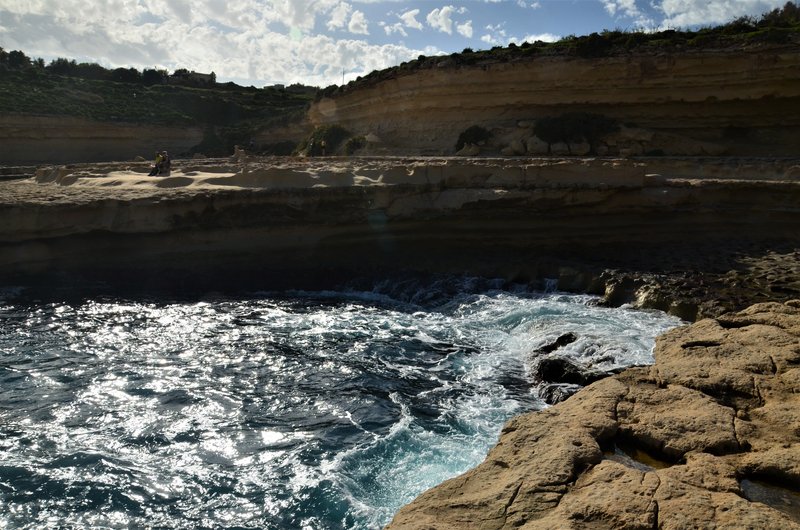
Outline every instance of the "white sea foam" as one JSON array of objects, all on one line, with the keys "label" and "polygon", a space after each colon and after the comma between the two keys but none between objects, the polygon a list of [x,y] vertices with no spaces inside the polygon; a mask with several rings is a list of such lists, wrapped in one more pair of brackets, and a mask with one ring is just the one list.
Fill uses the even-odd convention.
[{"label": "white sea foam", "polygon": [[[496,440],[503,423],[515,414],[542,406],[529,382],[535,350],[570,331],[578,339],[554,353],[600,369],[651,362],[654,336],[679,322],[660,313],[589,306],[590,297],[496,290],[499,284],[466,279],[460,283],[411,287],[396,293],[392,283],[371,291],[271,293],[244,299],[208,299],[198,303],[165,303],[96,299],[76,304],[34,304],[24,312],[13,304],[0,308],[0,368],[0,407],[8,412],[5,424],[11,435],[3,440],[8,469],[25,468],[44,478],[13,484],[21,497],[6,496],[7,512],[0,515],[0,525],[35,528],[43,520],[56,520],[60,526],[148,526],[182,528],[201,520],[214,527],[229,523],[266,527],[375,528],[386,524],[399,507],[423,491],[478,464]],[[69,492],[91,490],[101,506],[90,512],[70,509],[81,502]],[[39,480],[52,481],[52,491],[64,491],[63,498],[35,498]]]}]

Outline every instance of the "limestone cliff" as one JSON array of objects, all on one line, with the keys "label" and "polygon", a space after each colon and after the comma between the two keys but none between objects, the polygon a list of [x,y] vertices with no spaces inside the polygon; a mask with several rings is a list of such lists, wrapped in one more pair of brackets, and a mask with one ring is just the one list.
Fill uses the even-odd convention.
[{"label": "limestone cliff", "polygon": [[574,111],[597,113],[616,119],[626,127],[602,146],[606,153],[628,155],[657,150],[676,155],[727,154],[778,156],[795,155],[800,149],[800,46],[794,45],[657,54],[632,54],[590,59],[560,56],[542,56],[519,61],[457,66],[443,59],[437,68],[399,73],[393,78],[325,98],[313,105],[308,116],[315,125],[339,124],[357,134],[368,136],[374,152],[437,154],[451,153],[460,133],[472,125],[480,125],[494,132],[494,150],[517,145],[515,155],[537,151],[531,146],[532,124],[539,118]]},{"label": "limestone cliff", "polygon": [[[134,160],[138,155],[150,159],[156,150],[165,150],[176,155],[188,152],[203,142],[206,131],[201,126],[175,127],[118,122],[104,122],[72,117],[54,116],[10,115],[0,115],[0,142],[4,146],[0,153],[0,165],[66,164],[71,163]],[[266,147],[283,142],[293,146],[306,137],[311,129],[310,123],[303,119],[283,125],[260,129],[252,138],[257,147]]]},{"label": "limestone cliff", "polygon": [[55,116],[4,115],[0,119],[0,144],[4,145],[0,153],[0,164],[22,164],[67,163],[112,160],[132,160],[137,156],[151,158],[155,150],[167,150],[173,153],[185,152],[204,138],[202,129],[195,127],[170,127],[110,122],[100,122],[79,118]]},{"label": "limestone cliff", "polygon": [[[177,160],[169,177],[148,177],[148,163],[116,163],[39,168],[36,179],[6,183],[0,190],[0,274],[58,271],[89,275],[103,270],[122,275],[131,268],[159,279],[171,271],[190,274],[228,269],[252,273],[258,282],[274,284],[287,277],[317,285],[361,275],[388,276],[405,273],[464,273],[535,283],[554,277],[564,289],[602,294],[614,305],[628,302],[663,309],[688,319],[718,312],[718,308],[697,309],[716,286],[705,277],[697,279],[697,289],[684,289],[679,282],[668,294],[649,281],[611,276],[595,280],[605,267],[637,266],[650,271],[718,271],[732,301],[740,302],[742,256],[785,247],[799,248],[800,190],[797,177],[800,159],[768,160],[748,159],[705,161],[699,169],[695,160],[661,159],[651,162],[616,159],[467,159],[457,158],[327,159],[243,158],[235,160]],[[768,297],[800,296],[800,285],[789,269],[786,280],[772,292],[769,281],[753,283]]]}]

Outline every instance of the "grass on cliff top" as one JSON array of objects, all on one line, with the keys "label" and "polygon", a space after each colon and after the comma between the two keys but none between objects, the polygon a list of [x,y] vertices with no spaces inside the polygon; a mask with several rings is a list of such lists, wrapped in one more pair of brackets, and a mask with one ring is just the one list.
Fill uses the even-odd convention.
[{"label": "grass on cliff top", "polygon": [[80,117],[101,121],[113,121],[181,126],[244,126],[250,124],[262,127],[283,125],[303,116],[311,97],[273,88],[240,87],[234,91],[220,86],[205,88],[164,85],[147,86],[136,84],[53,75],[36,69],[28,69],[21,71],[4,71],[0,78],[0,114],[57,115]]},{"label": "grass on cliff top", "polygon": [[428,57],[421,55],[416,59],[388,69],[373,72],[341,87],[334,85],[319,91],[316,98],[332,97],[421,70],[440,68],[455,68],[474,65],[482,65],[532,60],[538,57],[576,57],[588,59],[632,54],[689,53],[707,50],[732,49],[763,45],[770,46],[800,43],[800,6],[788,1],[784,7],[766,13],[759,18],[742,17],[720,26],[702,28],[692,31],[668,30],[657,32],[608,30],[580,37],[571,35],[552,43],[539,41],[475,51],[468,48],[459,53],[443,56]]}]

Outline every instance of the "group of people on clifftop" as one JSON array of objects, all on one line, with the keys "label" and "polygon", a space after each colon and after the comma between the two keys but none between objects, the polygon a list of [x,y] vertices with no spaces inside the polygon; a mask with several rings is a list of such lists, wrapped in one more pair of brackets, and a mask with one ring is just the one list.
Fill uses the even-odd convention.
[{"label": "group of people on clifftop", "polygon": [[164,151],[157,151],[155,154],[155,162],[151,169],[149,176],[169,176],[171,167],[171,161],[168,153],[165,149]]}]

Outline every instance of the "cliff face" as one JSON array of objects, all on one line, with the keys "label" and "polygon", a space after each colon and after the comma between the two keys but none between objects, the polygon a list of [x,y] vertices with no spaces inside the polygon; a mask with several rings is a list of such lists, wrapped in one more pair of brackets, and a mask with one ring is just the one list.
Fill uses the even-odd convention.
[{"label": "cliff face", "polygon": [[314,125],[339,124],[357,134],[372,135],[374,149],[388,152],[451,153],[460,133],[474,124],[495,132],[494,147],[499,149],[532,136],[531,123],[540,118],[575,111],[603,114],[635,129],[623,129],[621,137],[611,138],[606,146],[609,153],[635,154],[650,150],[661,150],[668,154],[690,154],[795,155],[800,147],[800,49],[794,45],[788,47],[696,52],[683,54],[632,55],[592,59],[565,57],[540,57],[525,61],[456,67],[443,60],[440,67],[414,72],[321,100],[312,106],[309,116]]},{"label": "cliff face", "polygon": [[[0,142],[4,147],[0,152],[0,165],[56,164],[132,160],[138,155],[150,159],[156,150],[166,150],[175,155],[187,152],[204,140],[204,130],[200,127],[166,127],[162,125],[144,125],[138,124],[94,121],[86,119],[58,116],[0,115]],[[268,146],[283,142],[296,144],[308,135],[313,128],[305,119],[284,125],[261,130],[252,137],[257,146]]]},{"label": "cliff face", "polygon": [[[148,163],[77,165],[39,169],[36,180],[9,182],[0,189],[0,276],[43,270],[92,275],[94,270],[150,272],[159,279],[169,270],[190,273],[238,270],[253,272],[258,282],[277,282],[289,274],[316,285],[364,275],[389,276],[408,272],[472,274],[525,282],[557,277],[563,289],[604,294],[606,286],[581,269],[561,265],[573,263],[615,268],[635,263],[647,270],[710,268],[725,273],[739,266],[729,260],[731,248],[747,252],[778,242],[797,248],[800,194],[797,178],[800,161],[726,161],[704,164],[702,176],[694,161],[659,159],[657,168],[629,160],[499,159],[243,159],[239,160],[176,161],[170,177],[147,177]],[[684,304],[662,295],[651,284],[620,279],[607,294],[617,304],[641,299],[640,305],[667,310],[694,319]],[[786,284],[784,298],[800,287]],[[675,289],[694,298],[689,290]]]},{"label": "cliff face", "polygon": [[166,150],[173,153],[183,152],[200,143],[203,137],[202,129],[194,127],[169,127],[94,121],[70,117],[48,116],[0,115],[0,144],[4,145],[0,153],[0,164],[29,164],[86,162],[90,161],[133,160],[137,155],[150,159],[156,150]]}]

